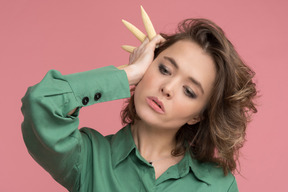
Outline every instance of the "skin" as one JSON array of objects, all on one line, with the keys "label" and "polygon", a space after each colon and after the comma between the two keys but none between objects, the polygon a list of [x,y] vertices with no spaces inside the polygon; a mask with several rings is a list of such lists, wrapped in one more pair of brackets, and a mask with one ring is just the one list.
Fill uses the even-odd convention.
[{"label": "skin", "polygon": [[[136,111],[141,120],[135,122],[131,127],[135,143],[142,156],[148,161],[155,161],[154,166],[156,179],[171,166],[179,162],[183,156],[177,157],[171,156],[171,152],[175,145],[175,135],[179,128],[186,123],[190,124],[194,124],[200,121],[201,117],[200,113],[207,103],[210,96],[216,73],[215,65],[212,58],[208,54],[204,52],[200,46],[193,42],[188,40],[182,40],[177,42],[162,52],[147,68],[146,72],[138,82],[134,96]],[[140,63],[147,58],[146,62],[153,56],[153,52],[149,52],[149,48],[154,47],[153,51],[157,42],[154,38],[151,42],[145,42],[134,52],[130,58],[131,67]],[[157,97],[163,104],[166,112],[162,114],[155,111],[146,103],[146,98],[150,96]],[[202,89],[189,79],[190,78],[197,80],[201,85]],[[171,63],[171,58],[177,62],[178,69]],[[128,80],[132,78],[129,74],[129,70],[126,70]]]}]

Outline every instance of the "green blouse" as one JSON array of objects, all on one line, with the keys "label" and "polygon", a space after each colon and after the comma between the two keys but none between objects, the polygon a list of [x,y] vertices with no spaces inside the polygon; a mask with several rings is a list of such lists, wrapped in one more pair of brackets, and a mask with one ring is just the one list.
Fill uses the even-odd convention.
[{"label": "green blouse", "polygon": [[[22,111],[24,118],[22,125],[23,138],[30,154],[54,179],[70,191],[93,192],[155,192],[172,192],[179,191],[184,192],[188,191],[199,192],[234,192],[238,191],[235,177],[230,173],[225,177],[222,170],[211,163],[200,163],[191,157],[188,151],[178,164],[172,166],[156,180],[154,169],[141,155],[135,145],[129,124],[114,135],[104,136],[95,130],[88,128],[78,129],[79,121],[78,116],[80,108],[97,103],[130,97],[129,83],[125,71],[119,70],[113,66],[109,66],[89,71],[68,75],[63,75],[55,70],[49,71],[40,83],[28,88],[26,95],[22,99]],[[79,108],[73,115],[67,116],[68,112],[77,107]]]}]

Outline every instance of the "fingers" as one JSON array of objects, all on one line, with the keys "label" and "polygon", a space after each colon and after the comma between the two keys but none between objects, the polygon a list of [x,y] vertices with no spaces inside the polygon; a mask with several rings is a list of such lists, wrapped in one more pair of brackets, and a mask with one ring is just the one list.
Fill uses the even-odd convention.
[{"label": "fingers", "polygon": [[141,49],[149,43],[149,39],[147,38],[145,38],[145,39],[141,45],[138,47]]},{"label": "fingers", "polygon": [[151,42],[153,42],[153,41],[157,44],[161,44],[165,42],[165,39],[159,34],[157,35],[153,38]]},{"label": "fingers", "polygon": [[129,59],[129,64],[131,64],[135,62],[145,51],[147,47],[148,42],[149,44],[149,40],[147,37],[140,46],[134,49],[132,53],[130,54]]},{"label": "fingers", "polygon": [[[151,47],[153,47],[153,49],[160,47],[158,46],[165,42],[165,40],[162,36],[158,34],[159,35],[157,35],[153,38],[151,42],[153,42],[151,43],[156,45]],[[128,45],[124,45],[123,44],[122,49],[130,53],[134,53],[133,52],[136,48],[136,47]],[[148,43],[148,38],[145,39],[141,45],[146,44]],[[146,39],[146,42],[144,44],[144,42]]]},{"label": "fingers", "polygon": [[145,39],[141,45],[133,50],[132,54],[129,55],[131,55],[135,57],[136,57],[141,54],[146,47],[146,46],[149,42],[149,40],[150,39],[146,38]]},{"label": "fingers", "polygon": [[150,42],[150,45],[154,51],[155,49],[156,48],[160,47],[158,46],[164,43],[165,41],[165,39],[159,34],[155,36]]}]

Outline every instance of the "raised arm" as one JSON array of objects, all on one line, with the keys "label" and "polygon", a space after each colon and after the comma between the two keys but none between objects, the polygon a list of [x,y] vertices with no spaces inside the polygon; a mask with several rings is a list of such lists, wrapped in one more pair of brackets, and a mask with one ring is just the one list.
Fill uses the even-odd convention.
[{"label": "raised arm", "polygon": [[156,45],[164,41],[162,37],[158,35],[150,41],[146,40],[131,54],[129,65],[120,70],[112,66],[97,69],[85,72],[68,75],[63,75],[59,72],[54,70],[49,71],[40,83],[28,89],[26,94],[22,99],[23,104],[21,109],[24,116],[24,120],[22,124],[22,131],[24,140],[29,152],[33,158],[61,184],[68,189],[72,189],[79,185],[79,179],[81,170],[81,163],[88,160],[86,156],[88,150],[86,146],[89,138],[82,134],[78,129],[79,122],[78,117],[79,111],[81,107],[88,106],[97,103],[130,97],[129,85],[134,85],[138,83],[153,60]]},{"label": "raised arm", "polygon": [[[79,168],[81,161],[85,161],[85,156],[81,155],[81,152],[85,151],[85,147],[83,139],[85,139],[78,129],[79,122],[78,117],[79,109],[84,106],[88,106],[96,103],[129,97],[130,93],[128,80],[125,71],[116,68],[112,66],[108,66],[90,71],[63,76],[57,71],[53,70],[49,71],[41,82],[32,87],[28,88],[26,95],[22,99],[23,104],[21,109],[24,116],[24,120],[22,124],[22,131],[24,140],[29,152],[34,159],[60,183],[68,189],[72,189],[79,181]],[[72,114],[67,114],[75,108],[78,109]]]}]

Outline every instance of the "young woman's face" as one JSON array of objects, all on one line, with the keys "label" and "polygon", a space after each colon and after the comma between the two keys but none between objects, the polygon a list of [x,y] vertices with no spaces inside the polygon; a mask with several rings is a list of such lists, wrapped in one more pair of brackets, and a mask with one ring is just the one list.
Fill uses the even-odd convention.
[{"label": "young woman's face", "polygon": [[202,48],[195,43],[187,40],[183,40],[177,42],[159,54],[158,56],[149,67],[141,80],[137,86],[134,95],[134,100],[137,113],[141,120],[151,126],[155,126],[159,128],[172,129],[178,129],[186,123],[190,124],[194,124],[200,121],[200,112],[205,106],[210,96],[216,73],[215,65],[211,57],[202,50]]}]

